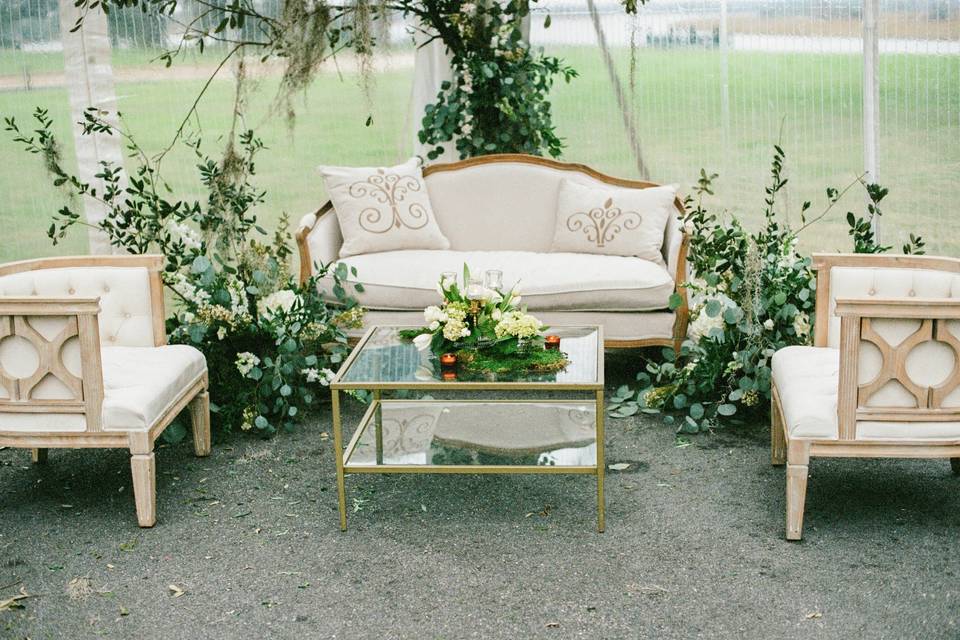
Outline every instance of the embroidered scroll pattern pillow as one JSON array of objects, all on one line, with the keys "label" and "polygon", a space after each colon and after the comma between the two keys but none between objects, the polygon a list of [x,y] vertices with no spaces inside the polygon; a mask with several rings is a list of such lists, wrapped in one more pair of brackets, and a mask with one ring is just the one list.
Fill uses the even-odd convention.
[{"label": "embroidered scroll pattern pillow", "polygon": [[322,167],[320,171],[337,215],[344,241],[340,251],[340,257],[362,254],[400,250],[427,249],[448,249],[449,243],[436,222],[418,160],[414,158],[396,167],[374,168]]}]

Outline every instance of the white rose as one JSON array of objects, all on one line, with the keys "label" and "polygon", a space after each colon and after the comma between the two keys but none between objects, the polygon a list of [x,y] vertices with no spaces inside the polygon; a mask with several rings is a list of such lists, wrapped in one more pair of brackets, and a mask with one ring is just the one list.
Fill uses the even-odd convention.
[{"label": "white rose", "polygon": [[428,326],[428,327],[431,331],[435,331],[440,327],[440,323],[437,321],[432,321]]}]

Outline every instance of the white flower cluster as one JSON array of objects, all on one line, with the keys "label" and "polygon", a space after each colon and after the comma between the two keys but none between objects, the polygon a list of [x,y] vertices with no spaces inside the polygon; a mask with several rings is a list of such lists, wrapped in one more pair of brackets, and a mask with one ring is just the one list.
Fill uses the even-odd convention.
[{"label": "white flower cluster", "polygon": [[260,359],[255,354],[248,352],[237,353],[237,358],[235,362],[237,369],[243,376],[247,376],[253,368],[260,364]]},{"label": "white flower cluster", "polygon": [[266,320],[272,320],[279,312],[289,313],[294,306],[299,300],[299,296],[293,291],[289,289],[281,289],[258,301],[257,304],[257,310],[259,315]]},{"label": "white flower cluster", "polygon": [[174,275],[171,284],[172,289],[187,301],[199,307],[208,304],[210,300],[210,294],[206,291],[194,285],[187,276],[179,272]]},{"label": "white flower cluster", "polygon": [[334,372],[328,368],[319,369],[313,368],[302,369],[301,374],[305,376],[308,383],[319,383],[324,386],[328,386],[335,376],[335,372]]},{"label": "white flower cluster", "polygon": [[529,338],[538,334],[544,325],[534,316],[520,311],[509,311],[502,314],[502,316],[494,329],[498,339],[508,335],[520,338]]},{"label": "white flower cluster", "polygon": [[198,251],[202,249],[202,241],[198,233],[193,229],[187,225],[176,221],[172,221],[168,223],[170,233],[181,241],[186,249]]},{"label": "white flower cluster", "polygon": [[466,311],[459,306],[449,305],[443,308],[433,305],[424,309],[424,317],[430,331],[435,331],[443,327],[443,334],[446,339],[455,342],[470,335],[470,331],[466,324]]},{"label": "white flower cluster", "polygon": [[[709,336],[714,329],[724,330],[725,324],[723,313],[727,308],[737,308],[736,303],[724,294],[718,292],[712,295],[705,296],[697,308],[695,317],[688,327],[688,337],[698,342],[702,339]],[[711,317],[706,311],[706,305],[712,301],[720,302],[720,312]]]}]

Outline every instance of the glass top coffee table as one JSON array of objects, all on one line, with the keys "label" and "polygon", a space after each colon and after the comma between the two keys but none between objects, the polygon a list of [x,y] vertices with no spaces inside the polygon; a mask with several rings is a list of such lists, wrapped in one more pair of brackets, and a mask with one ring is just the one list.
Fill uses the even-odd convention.
[{"label": "glass top coffee table", "polygon": [[[596,475],[598,532],[604,531],[604,464],[603,337],[601,327],[550,327],[550,333],[561,337],[560,347],[570,362],[564,371],[548,374],[522,374],[503,378],[443,369],[434,353],[421,350],[398,334],[403,327],[378,326],[366,331],[331,383],[337,479],[341,530],[346,530],[347,517],[344,475],[350,473],[562,473]],[[373,399],[345,448],[340,403],[341,391],[371,390]],[[409,399],[418,392],[429,392],[428,398]]]}]

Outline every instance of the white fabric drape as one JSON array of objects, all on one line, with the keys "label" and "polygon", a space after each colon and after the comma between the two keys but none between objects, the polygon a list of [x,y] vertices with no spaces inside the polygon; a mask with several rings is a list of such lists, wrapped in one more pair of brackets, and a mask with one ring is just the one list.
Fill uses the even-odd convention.
[{"label": "white fabric drape", "polygon": [[[435,146],[420,143],[418,136],[426,106],[435,102],[443,81],[452,81],[453,75],[450,57],[443,42],[438,38],[426,44],[428,37],[417,31],[416,40],[415,69],[412,92],[411,113],[414,155],[421,156],[426,162],[428,153]],[[443,144],[444,153],[433,162],[445,162],[457,160],[459,155],[455,147],[455,140]]]},{"label": "white fabric drape", "polygon": [[[82,27],[71,33],[80,13],[73,0],[60,0],[59,5],[66,80],[69,96],[71,120],[77,159],[77,175],[82,180],[96,186],[98,192],[102,192],[102,183],[93,177],[99,172],[101,161],[107,161],[122,167],[123,155],[120,137],[116,135],[97,134],[83,135],[79,125],[87,108],[93,106],[103,111],[101,118],[114,126],[118,126],[117,105],[113,76],[107,18],[99,7],[85,12]],[[107,236],[92,227],[89,231],[90,252],[94,254],[107,254],[118,251],[109,244]],[[93,198],[85,197],[83,201],[86,219],[93,226],[105,218],[108,209]]]}]

